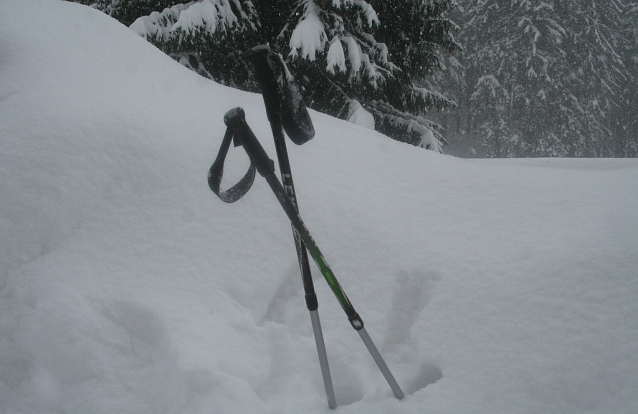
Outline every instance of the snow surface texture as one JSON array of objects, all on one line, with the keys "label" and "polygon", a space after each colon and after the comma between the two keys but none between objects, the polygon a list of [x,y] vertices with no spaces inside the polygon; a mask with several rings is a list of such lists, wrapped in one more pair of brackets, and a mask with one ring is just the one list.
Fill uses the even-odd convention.
[{"label": "snow surface texture", "polygon": [[[261,176],[243,200],[227,206],[208,190],[205,176],[224,134],[223,114],[235,105],[244,107],[249,123],[270,154],[275,154],[261,97],[225,88],[189,72],[122,25],[91,8],[55,0],[0,0],[0,413],[328,413],[288,221]],[[313,270],[340,413],[638,413],[638,160],[461,160],[394,142],[367,129],[313,112],[317,138],[300,147],[289,146],[302,216],[407,395],[403,402],[395,399],[317,270]],[[242,149],[231,149],[226,172],[228,186],[244,174],[247,162]]]}]

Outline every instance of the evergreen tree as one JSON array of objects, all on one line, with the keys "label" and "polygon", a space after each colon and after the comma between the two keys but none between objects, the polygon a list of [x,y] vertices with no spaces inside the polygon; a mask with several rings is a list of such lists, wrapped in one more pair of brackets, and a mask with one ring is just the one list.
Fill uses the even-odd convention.
[{"label": "evergreen tree", "polygon": [[622,110],[624,85],[630,80],[622,54],[625,41],[624,18],[627,8],[621,0],[609,0],[601,2],[595,0],[579,1],[573,0],[566,3],[557,3],[556,8],[559,15],[568,22],[570,36],[567,37],[566,52],[571,76],[567,85],[574,91],[578,104],[578,108],[586,114],[587,131],[591,131],[590,136],[582,136],[578,143],[580,151],[579,156],[615,156],[614,114]]},{"label": "evergreen tree", "polygon": [[638,3],[629,3],[623,22],[624,40],[620,53],[625,66],[627,79],[622,86],[622,94],[616,109],[612,114],[612,128],[615,140],[614,155],[618,157],[638,157],[638,112],[635,108],[638,108]]},{"label": "evergreen tree", "polygon": [[94,7],[102,11],[116,19],[127,26],[133,23],[138,18],[150,14],[155,11],[159,11],[179,3],[179,1],[173,0],[72,0],[76,2]]},{"label": "evergreen tree", "polygon": [[166,53],[184,65],[207,77],[214,79],[223,84],[242,89],[256,90],[256,86],[250,74],[250,70],[242,59],[242,54],[247,44],[258,43],[260,39],[260,21],[253,4],[250,0],[205,0],[185,4],[179,3],[160,12],[154,12],[149,15],[136,19],[130,27]]},{"label": "evergreen tree", "polygon": [[465,47],[462,61],[465,67],[463,82],[459,96],[468,112],[466,129],[478,135],[479,141],[487,150],[485,155],[498,156],[608,156],[615,154],[613,136],[614,115],[623,105],[623,88],[628,80],[625,59],[621,55],[622,46],[626,41],[623,19],[628,7],[619,0],[599,1],[565,0],[469,0],[464,3],[464,11],[459,17],[464,27],[460,37]]},{"label": "evergreen tree", "polygon": [[436,91],[429,80],[443,65],[443,54],[459,48],[451,33],[455,26],[445,15],[454,0],[395,0],[389,1],[341,0],[282,0],[274,2],[243,0],[197,0],[186,4],[172,0],[97,0],[96,6],[127,24],[140,11],[149,13],[136,18],[130,27],[183,64],[221,83],[248,90],[256,90],[249,69],[241,59],[241,53],[260,43],[267,42],[279,46],[301,88],[307,103],[311,108],[378,129],[396,139],[436,150],[441,150],[443,139],[438,125],[424,118],[429,109],[454,106],[454,102]]},{"label": "evergreen tree", "polygon": [[[440,110],[456,108],[456,102],[447,95],[440,93],[435,81],[442,71],[446,70],[445,59],[461,48],[453,34],[458,28],[454,22],[447,17],[450,10],[456,6],[456,1],[438,0],[431,1],[413,0],[395,1],[375,0],[370,2],[383,18],[375,36],[387,46],[389,55],[399,70],[395,79],[387,85],[384,98],[375,100],[371,108],[379,122],[379,129],[391,135],[400,129],[413,130],[413,143],[427,147],[434,145],[439,141],[446,143],[439,124],[426,120],[425,115],[432,109]],[[401,115],[406,113],[418,115],[416,117]],[[389,110],[383,110],[389,106]]]}]

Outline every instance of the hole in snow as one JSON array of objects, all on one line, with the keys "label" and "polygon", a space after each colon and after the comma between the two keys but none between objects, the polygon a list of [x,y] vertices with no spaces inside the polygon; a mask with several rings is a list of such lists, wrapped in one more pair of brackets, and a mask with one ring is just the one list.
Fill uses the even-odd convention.
[{"label": "hole in snow", "polygon": [[424,388],[429,385],[434,383],[443,378],[442,371],[437,367],[429,363],[423,363],[420,368],[417,376],[406,385],[404,390],[406,394],[411,395],[416,392]]},{"label": "hole in snow", "polygon": [[338,406],[348,405],[359,401],[363,398],[364,394],[363,389],[360,384],[353,382],[344,385],[340,384],[338,388],[335,383],[335,395],[336,401]]},{"label": "hole in snow", "polygon": [[336,400],[338,406],[350,405],[359,401],[362,400],[365,394],[364,389],[364,382],[360,376],[356,373],[356,369],[347,361],[337,357],[330,366],[332,373],[332,377]]}]

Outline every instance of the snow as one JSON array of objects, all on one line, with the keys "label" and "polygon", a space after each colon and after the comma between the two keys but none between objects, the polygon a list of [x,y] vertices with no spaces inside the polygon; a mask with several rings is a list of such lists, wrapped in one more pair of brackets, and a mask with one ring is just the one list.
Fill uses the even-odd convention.
[{"label": "snow", "polygon": [[202,31],[211,35],[219,31],[226,32],[240,21],[234,13],[228,0],[202,0],[183,4],[178,4],[169,8],[165,8],[161,13],[156,11],[147,16],[143,16],[137,19],[131,24],[130,29],[143,37],[152,38],[166,42],[173,36],[181,42],[183,38],[194,35],[198,32]]},{"label": "snow", "polygon": [[[91,8],[56,0],[3,0],[0,9],[0,359],[0,413],[328,413],[288,221],[263,179],[258,176],[250,192],[236,204],[224,204],[207,189],[206,176],[224,134],[223,113],[242,105],[250,125],[272,157],[275,152],[261,97],[223,87],[186,70],[119,23]],[[638,413],[638,161],[609,159],[463,160],[395,142],[367,129],[311,111],[317,137],[303,146],[289,146],[302,217],[407,396],[396,400],[317,270],[313,267],[323,327],[339,408],[341,413]],[[230,186],[245,173],[247,162],[241,149],[230,149],[223,185]]]},{"label": "snow", "polygon": [[327,61],[327,65],[326,69],[330,72],[334,74],[335,72],[335,67],[341,72],[346,72],[346,68],[345,57],[342,45],[340,41],[338,36],[335,36],[331,42],[328,50],[326,59]]},{"label": "snow", "polygon": [[304,0],[304,15],[293,31],[289,43],[291,49],[290,56],[297,56],[314,62],[317,53],[323,51],[327,38],[323,24],[318,15],[319,11],[317,6],[313,1]]},{"label": "snow", "polygon": [[160,41],[167,42],[170,38],[172,33],[171,29],[175,26],[173,23],[179,21],[181,13],[193,4],[191,2],[186,4],[178,4],[169,8],[165,8],[161,13],[156,11],[151,13],[149,16],[144,16],[137,19],[131,24],[130,29],[132,30],[142,37],[146,37]]},{"label": "snow", "polygon": [[352,2],[361,8],[366,17],[367,22],[368,26],[372,27],[379,24],[379,19],[377,15],[372,6],[363,0],[352,0]]},{"label": "snow", "polygon": [[[198,30],[202,30],[208,33],[213,33],[216,31],[218,22],[218,12],[216,6],[209,1],[204,0],[202,2],[194,4],[190,7],[181,13],[179,19],[171,29],[171,31],[176,31],[180,30],[184,31],[187,35]],[[226,11],[226,15],[232,16],[231,22],[236,21],[236,18],[230,9],[229,4],[223,4],[229,8],[221,10]]]},{"label": "snow", "polygon": [[353,99],[350,103],[350,113],[348,119],[348,121],[357,125],[374,130],[375,124],[374,116],[369,112],[361,105],[359,101]]},{"label": "snow", "polygon": [[351,76],[356,76],[356,75],[360,69],[362,61],[362,53],[360,48],[356,41],[353,37],[345,36],[341,39],[346,43],[348,52],[348,58],[352,68],[351,71],[352,71]]},{"label": "snow", "polygon": [[415,124],[418,127],[422,134],[421,139],[419,146],[423,148],[431,148],[435,149],[440,148],[441,144],[439,142],[436,138],[431,130],[415,122],[413,122],[411,126]]}]

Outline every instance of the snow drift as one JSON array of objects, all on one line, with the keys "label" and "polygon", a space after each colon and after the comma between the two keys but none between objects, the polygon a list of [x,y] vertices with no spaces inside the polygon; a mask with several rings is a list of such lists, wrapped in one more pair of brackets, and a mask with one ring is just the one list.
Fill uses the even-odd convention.
[{"label": "snow drift", "polygon": [[[232,107],[243,106],[250,125],[270,154],[275,154],[261,97],[220,86],[181,67],[127,28],[91,8],[55,0],[1,0],[0,21],[0,411],[8,413],[307,413],[328,412],[287,218],[260,176],[247,197],[230,206],[219,201],[208,189],[205,176],[224,133],[223,114]],[[317,137],[302,147],[289,146],[302,216],[408,397],[397,402],[322,279],[315,280],[340,413],[629,413],[638,412],[638,162],[634,160],[461,160],[397,143],[367,129],[312,112]],[[226,174],[229,183],[242,175],[248,162],[240,149],[231,151]]]}]

